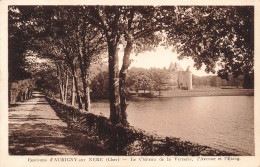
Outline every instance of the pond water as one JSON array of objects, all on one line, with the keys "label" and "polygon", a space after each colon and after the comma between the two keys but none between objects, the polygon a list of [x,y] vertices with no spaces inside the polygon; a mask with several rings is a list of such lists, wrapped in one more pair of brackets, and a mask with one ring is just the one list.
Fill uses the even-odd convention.
[{"label": "pond water", "polygon": [[[241,155],[254,155],[254,96],[214,96],[212,97],[187,97],[165,98],[142,98],[131,101],[127,109],[128,119],[131,126],[145,130],[149,132],[153,132],[159,135],[176,137],[203,145],[207,145],[212,147]],[[97,114],[101,113],[105,116],[109,117],[109,105],[108,101],[92,102],[92,111]]]}]

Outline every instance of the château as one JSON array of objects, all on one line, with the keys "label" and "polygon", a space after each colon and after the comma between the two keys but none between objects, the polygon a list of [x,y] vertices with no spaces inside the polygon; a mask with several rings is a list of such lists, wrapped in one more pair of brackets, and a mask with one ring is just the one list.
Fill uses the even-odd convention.
[{"label": "ch\u00e2teau", "polygon": [[169,70],[170,74],[170,86],[174,89],[178,89],[189,90],[193,89],[192,86],[192,73],[189,69],[189,67],[188,66],[185,72],[182,67],[177,63],[175,62],[176,63],[171,63],[168,70]]}]

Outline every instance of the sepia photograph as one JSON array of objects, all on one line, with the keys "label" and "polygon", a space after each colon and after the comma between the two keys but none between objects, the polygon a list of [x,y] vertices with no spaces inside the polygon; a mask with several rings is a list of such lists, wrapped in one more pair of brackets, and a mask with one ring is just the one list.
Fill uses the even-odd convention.
[{"label": "sepia photograph", "polygon": [[[7,9],[8,67],[8,120],[7,125],[8,157],[29,156],[28,161],[45,161],[36,157],[54,156],[46,161],[81,161],[73,156],[82,156],[91,161],[137,161],[144,162],[171,161],[193,161],[194,156],[197,161],[210,160],[240,161],[241,157],[256,157],[255,108],[255,5],[172,5],[167,5],[8,5]],[[57,160],[59,155],[71,157]]]}]

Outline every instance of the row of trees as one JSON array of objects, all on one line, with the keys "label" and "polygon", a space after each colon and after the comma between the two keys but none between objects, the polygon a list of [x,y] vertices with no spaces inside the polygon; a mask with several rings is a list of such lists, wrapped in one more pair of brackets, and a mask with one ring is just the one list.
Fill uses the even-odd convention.
[{"label": "row of trees", "polygon": [[[223,7],[195,6],[9,6],[9,51],[9,57],[11,60],[14,56],[30,55],[36,57],[45,59],[45,68],[56,73],[61,101],[67,102],[68,85],[71,84],[71,103],[74,105],[76,98],[80,108],[90,111],[90,86],[91,64],[100,60],[100,55],[107,54],[109,74],[108,76],[109,82],[110,118],[113,123],[127,125],[126,115],[127,99],[127,71],[131,63],[130,58],[131,53],[138,53],[150,50],[163,43],[165,47],[172,46],[179,54],[181,58],[188,57],[192,57],[195,62],[195,66],[199,68],[205,63],[207,72],[215,72],[215,66],[217,61],[222,65],[223,69],[218,72],[220,76],[225,77],[227,73],[240,74],[248,75],[253,72],[253,59],[254,55],[253,42],[253,38],[254,8],[249,6],[243,7],[228,6]],[[124,53],[122,66],[119,69],[118,60],[119,45],[121,45]],[[40,67],[29,65],[27,71],[37,73],[43,70]],[[18,69],[9,69],[11,77]],[[18,45],[22,47],[17,53],[13,53]],[[79,82],[82,82],[82,91],[79,87]],[[17,36],[22,38],[16,41]],[[10,68],[15,68],[13,63]],[[26,67],[23,64],[18,67]]]},{"label": "row of trees", "polygon": [[[128,97],[130,93],[130,91],[133,91],[138,93],[139,89],[145,92],[146,90],[151,91],[158,91],[158,94],[161,95],[161,91],[169,88],[170,75],[169,71],[165,69],[153,68],[149,69],[139,68],[131,68],[128,72],[128,74],[126,79],[127,91],[126,89],[127,97]],[[108,72],[106,71],[102,71],[92,79],[91,84],[91,90],[92,90],[91,94],[93,98],[108,98],[108,89],[109,91],[108,82]]]},{"label": "row of trees", "polygon": [[15,104],[16,102],[21,101],[27,100],[31,98],[32,98],[32,91],[35,86],[34,80],[30,79],[25,79],[23,80],[19,80],[15,82],[10,83],[9,86],[8,97],[9,95],[9,105],[11,104]]},{"label": "row of trees", "polygon": [[[153,68],[149,69],[139,68],[132,67],[128,72],[128,75],[126,81],[127,86],[129,95],[134,92],[138,93],[140,91],[146,93],[146,90],[151,91],[158,91],[158,95],[161,95],[161,90],[168,90],[172,89],[170,79],[170,74],[169,70],[165,69]],[[192,78],[193,88],[208,87],[217,87],[221,88],[226,87],[234,87],[239,88],[243,87],[245,77],[242,74],[237,77],[232,76],[234,75],[229,75],[227,80],[215,75],[207,76],[197,76],[193,75]],[[95,99],[96,98],[100,99],[109,97],[108,90],[109,90],[108,83],[108,71],[102,71],[94,77],[91,81],[91,97]]]},{"label": "row of trees", "polygon": [[129,72],[128,78],[127,79],[127,83],[129,90],[133,90],[137,91],[140,90],[144,90],[144,93],[146,90],[153,91],[158,91],[160,96],[161,94],[161,90],[165,90],[167,89],[169,85],[170,75],[169,71],[165,69],[152,68],[150,69],[136,68],[132,68]]},{"label": "row of trees", "polygon": [[[142,92],[147,93],[151,91],[158,91],[159,96],[162,90],[167,90],[171,89],[170,76],[169,70],[165,69],[153,68],[149,69],[132,67],[129,71],[126,79],[127,89],[127,97],[132,93],[137,92],[135,93]],[[109,99],[109,85],[108,87],[109,79],[109,75],[106,64],[102,68],[98,66],[91,68],[91,73],[90,82],[91,80],[90,89],[90,97],[93,99]],[[228,86],[242,88],[244,83],[244,76],[242,75],[236,77],[229,75],[227,80],[217,76],[198,76],[192,75],[192,82],[194,88],[207,87],[224,87]],[[50,95],[57,97],[55,98],[61,97],[60,92],[52,85],[58,85],[58,80],[55,72],[51,73],[51,71],[45,71],[37,74],[37,83],[38,87],[44,88],[44,91]],[[68,100],[72,102],[73,99],[70,98],[73,92],[73,83],[69,82],[67,86],[67,94],[69,98]],[[80,97],[83,97],[83,86],[80,81],[78,86],[80,91]],[[253,82],[253,78],[251,78],[251,82]]]},{"label": "row of trees", "polygon": [[[217,76],[204,76],[200,77],[198,76],[194,76],[192,77],[193,87],[202,87],[206,86],[217,87],[235,87],[239,88],[243,87],[245,77],[242,75],[237,76],[239,77],[235,77],[231,75],[229,75],[227,80]],[[251,79],[252,81],[252,78]],[[253,85],[252,86],[253,88]]]}]

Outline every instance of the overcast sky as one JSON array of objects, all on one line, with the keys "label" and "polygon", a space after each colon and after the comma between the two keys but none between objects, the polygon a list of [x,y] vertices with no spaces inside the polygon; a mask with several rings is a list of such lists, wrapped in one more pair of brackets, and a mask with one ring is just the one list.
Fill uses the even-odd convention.
[{"label": "overcast sky", "polygon": [[[177,54],[172,52],[171,49],[165,49],[165,48],[161,46],[157,48],[156,51],[149,51],[142,53],[141,53],[136,56],[133,54],[132,53],[131,58],[133,61],[131,64],[130,68],[133,67],[151,68],[152,67],[161,68],[165,67],[168,69],[169,66],[171,62],[178,62],[185,71],[187,67],[190,66],[190,69],[194,75],[199,76],[213,75],[211,74],[213,73],[207,74],[204,69],[203,66],[201,70],[196,70],[193,66],[194,63],[192,59],[188,59],[178,60],[177,57],[178,56]],[[119,55],[120,59],[119,61],[120,68],[122,63],[123,52],[120,52]]]}]

